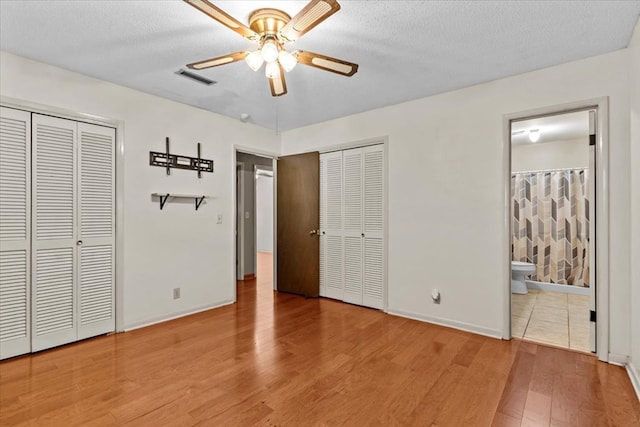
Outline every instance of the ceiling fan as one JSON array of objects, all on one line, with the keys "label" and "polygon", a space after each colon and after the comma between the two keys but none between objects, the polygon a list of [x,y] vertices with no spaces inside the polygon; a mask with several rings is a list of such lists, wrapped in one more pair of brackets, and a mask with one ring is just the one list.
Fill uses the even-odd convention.
[{"label": "ceiling fan", "polygon": [[188,64],[188,68],[199,70],[244,60],[255,72],[266,62],[265,73],[269,81],[272,96],[280,96],[287,93],[284,71],[289,72],[299,63],[350,77],[358,71],[358,64],[307,51],[298,51],[290,52],[285,49],[286,44],[297,40],[316,26],[339,10],[340,6],[336,0],[312,0],[296,15],[292,18],[286,13],[277,9],[259,9],[251,13],[248,27],[243,24],[207,0],[184,0],[184,1],[245,38],[259,43],[259,49],[250,52],[241,51]]}]

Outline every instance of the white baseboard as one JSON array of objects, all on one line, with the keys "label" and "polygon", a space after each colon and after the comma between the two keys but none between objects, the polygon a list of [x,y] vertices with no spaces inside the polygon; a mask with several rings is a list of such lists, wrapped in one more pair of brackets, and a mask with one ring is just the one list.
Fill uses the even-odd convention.
[{"label": "white baseboard", "polygon": [[388,309],[387,312],[389,314],[411,319],[435,324],[481,335],[502,340],[502,331],[483,327],[476,325],[466,323],[448,319],[430,316],[398,310]]},{"label": "white baseboard", "polygon": [[590,296],[590,288],[581,287],[579,286],[567,285],[526,280],[525,282],[528,289],[534,289],[541,290],[549,292],[556,292],[572,294],[583,295]]},{"label": "white baseboard", "polygon": [[628,356],[619,354],[611,353],[609,353],[608,359],[608,363],[619,366],[626,366],[628,363]]},{"label": "white baseboard", "polygon": [[640,374],[633,363],[629,362],[626,366],[627,372],[628,374],[634,389],[639,400],[640,400]]},{"label": "white baseboard", "polygon": [[176,313],[170,316],[164,317],[160,317],[149,319],[142,321],[132,323],[124,327],[124,332],[130,331],[141,328],[164,322],[187,316],[212,309],[235,303],[233,300],[226,300],[224,301],[209,305],[195,308]]}]

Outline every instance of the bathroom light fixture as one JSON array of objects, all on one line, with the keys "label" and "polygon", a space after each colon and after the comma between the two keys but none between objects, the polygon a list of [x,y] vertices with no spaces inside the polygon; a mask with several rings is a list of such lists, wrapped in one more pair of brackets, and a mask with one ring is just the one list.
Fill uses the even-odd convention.
[{"label": "bathroom light fixture", "polygon": [[539,129],[531,129],[529,132],[529,140],[532,142],[537,142],[540,138],[540,133]]}]

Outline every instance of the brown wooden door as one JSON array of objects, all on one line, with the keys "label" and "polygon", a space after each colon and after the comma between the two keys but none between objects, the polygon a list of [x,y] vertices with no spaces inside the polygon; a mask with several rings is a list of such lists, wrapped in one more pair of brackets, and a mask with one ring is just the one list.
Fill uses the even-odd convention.
[{"label": "brown wooden door", "polygon": [[317,233],[319,226],[319,152],[301,154],[281,157],[277,161],[277,290],[310,297],[319,297],[319,239]]}]

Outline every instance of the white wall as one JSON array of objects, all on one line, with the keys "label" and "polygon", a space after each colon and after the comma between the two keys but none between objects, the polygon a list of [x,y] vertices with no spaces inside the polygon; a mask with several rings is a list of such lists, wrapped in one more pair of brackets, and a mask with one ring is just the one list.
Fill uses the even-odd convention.
[{"label": "white wall", "polygon": [[630,46],[630,74],[632,91],[630,106],[631,134],[631,154],[630,158],[631,170],[631,216],[632,220],[631,227],[631,288],[631,346],[630,369],[635,377],[636,391],[640,399],[640,20],[636,25],[633,37]]},{"label": "white wall", "polygon": [[[235,271],[233,203],[234,197],[234,144],[266,151],[276,151],[278,139],[274,132],[133,90],[2,52],[0,58],[0,92],[3,96],[124,121],[124,323],[126,328],[159,320],[187,312],[232,301],[235,290]],[[202,143],[202,157],[215,160],[215,174],[204,173],[200,180],[194,171],[174,170],[168,177],[163,168],[148,166],[149,150],[162,151],[166,135],[171,139],[171,152],[191,156],[196,154],[196,142]],[[192,200],[184,203],[169,201],[161,212],[158,202],[151,199],[151,192],[200,193],[215,196],[204,203],[196,213]],[[172,300],[173,287],[181,287],[181,300]],[[223,224],[216,225],[217,213],[223,214]]]},{"label": "white wall", "polygon": [[273,252],[273,207],[273,177],[269,177],[259,174],[256,180],[256,231],[257,251],[266,252]]},{"label": "white wall", "polygon": [[512,172],[530,171],[551,169],[572,168],[589,168],[589,154],[588,137],[575,139],[563,140],[540,143],[512,144],[511,167]]},{"label": "white wall", "polygon": [[[629,354],[629,127],[629,98],[628,51],[622,50],[616,52],[487,83],[286,132],[282,136],[281,145],[283,154],[307,151],[330,145],[388,136],[388,311],[453,325],[497,336],[502,336],[504,299],[508,283],[503,271],[509,256],[503,248],[506,240],[504,222],[506,206],[503,190],[508,175],[503,170],[503,115],[548,106],[605,96],[610,96],[610,161],[612,166],[610,179],[611,249],[610,300],[611,306],[610,351],[617,354]],[[442,292],[441,304],[432,304],[430,290],[436,287]]]}]

